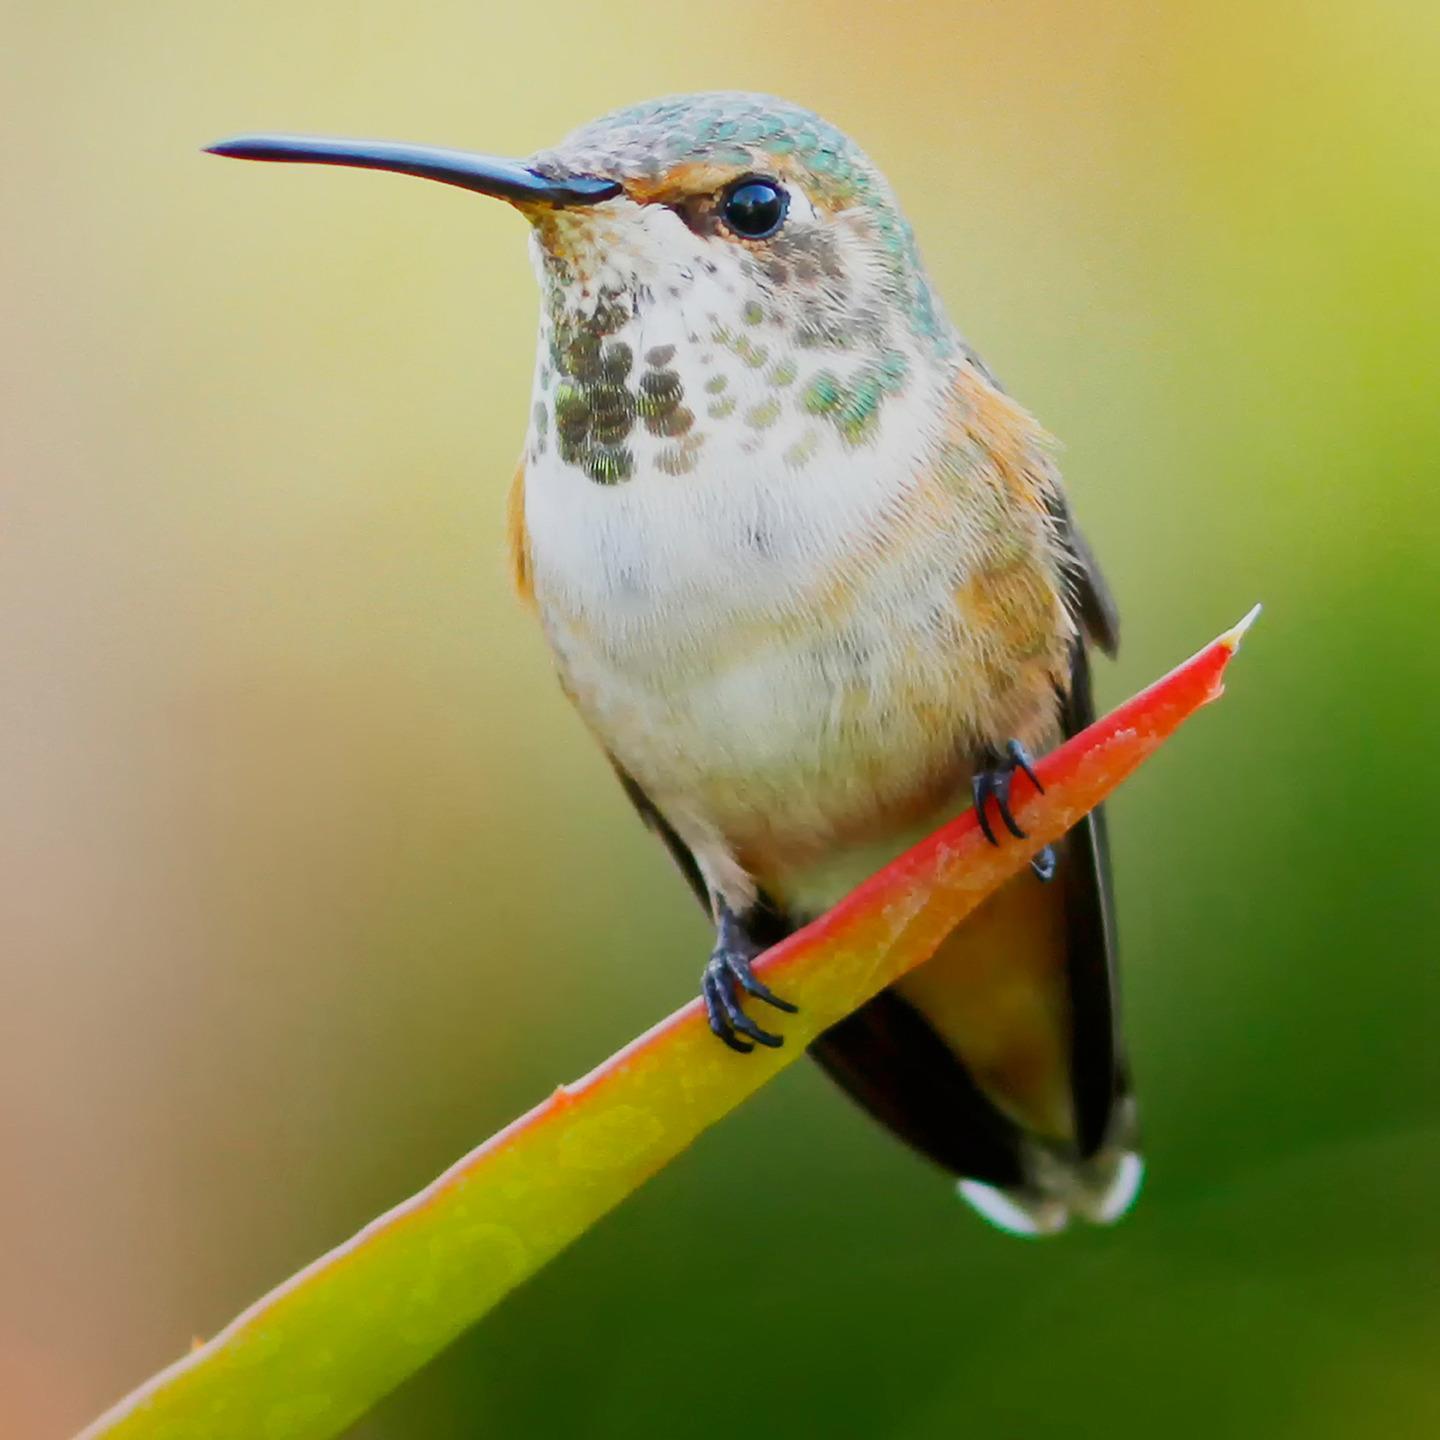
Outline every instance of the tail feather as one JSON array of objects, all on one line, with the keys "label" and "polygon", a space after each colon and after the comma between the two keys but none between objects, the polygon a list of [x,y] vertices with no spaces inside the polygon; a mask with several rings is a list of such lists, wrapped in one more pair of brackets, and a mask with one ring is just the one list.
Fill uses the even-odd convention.
[{"label": "tail feather", "polygon": [[1125,1105],[1117,1127],[1124,1135],[1088,1159],[1079,1160],[1029,1143],[1021,1145],[1026,1179],[1016,1186],[999,1186],[964,1178],[957,1183],[958,1194],[986,1220],[1008,1233],[1028,1237],[1057,1234],[1066,1229],[1074,1218],[1096,1225],[1111,1225],[1125,1216],[1135,1203],[1143,1184],[1145,1169],[1143,1158],[1133,1146],[1134,1102]]}]

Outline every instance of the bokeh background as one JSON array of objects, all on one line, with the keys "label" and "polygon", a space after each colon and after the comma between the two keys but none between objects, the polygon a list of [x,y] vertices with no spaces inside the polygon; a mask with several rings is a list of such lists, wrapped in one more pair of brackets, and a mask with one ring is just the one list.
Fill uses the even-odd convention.
[{"label": "bokeh background", "polygon": [[766,88],[809,103],[862,138],[904,198],[953,316],[1012,388],[1063,438],[1075,501],[1123,602],[1126,647],[1099,682],[1113,702],[1265,600],[1230,690],[1113,804],[1130,1030],[1153,1167],[1142,1205],[1120,1229],[1028,1245],[988,1230],[805,1065],[789,1071],[355,1429],[366,1440],[635,1435],[1432,1437],[1440,1424],[1440,1098],[1435,736],[1440,334],[1440,14],[1431,0],[952,3],[738,0],[708,6],[364,0],[216,5],[8,0],[0,65],[3,338],[0,342],[0,1433],[58,1438],[505,1121],[693,993],[707,931],[552,683],[541,638],[506,592],[501,500],[522,435],[536,305],[520,220],[498,204],[396,177],[241,166],[200,155],[200,144],[247,127],[376,134],[523,154],[597,112],[655,93],[714,87]]}]

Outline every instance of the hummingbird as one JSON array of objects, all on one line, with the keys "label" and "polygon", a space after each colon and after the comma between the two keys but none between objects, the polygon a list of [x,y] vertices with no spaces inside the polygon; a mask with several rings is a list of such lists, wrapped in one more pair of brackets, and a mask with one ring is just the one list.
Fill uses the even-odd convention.
[{"label": "hummingbird", "polygon": [[[516,588],[551,646],[562,688],[715,926],[700,986],[716,1042],[743,1053],[784,1040],[752,1012],[795,1009],[752,971],[756,957],[969,803],[991,844],[1025,836],[1009,804],[1015,785],[1038,785],[1031,760],[1094,718],[1088,651],[1116,652],[1118,613],[1092,551],[1073,520],[1048,434],[1010,395],[947,318],[891,186],[848,135],[802,107],[765,95],[717,91],[664,98],[614,111],[522,161],[400,143],[249,134],[210,147],[233,158],[362,167],[430,178],[506,201],[526,219],[542,299],[528,433],[508,497],[508,550]],[[991,1223],[1026,1236],[1119,1219],[1141,1186],[1135,1105],[1120,1033],[1112,897],[1104,817],[1096,810],[962,924],[929,961],[820,1036],[810,1053],[867,1112],[957,1179],[960,1194]]]}]

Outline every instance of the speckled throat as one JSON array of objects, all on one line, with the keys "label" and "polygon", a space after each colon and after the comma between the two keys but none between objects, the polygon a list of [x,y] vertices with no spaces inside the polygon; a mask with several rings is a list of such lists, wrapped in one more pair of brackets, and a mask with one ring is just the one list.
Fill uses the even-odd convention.
[{"label": "speckled throat", "polygon": [[[677,477],[694,471],[717,429],[733,429],[742,456],[775,448],[790,471],[805,468],[829,437],[852,449],[875,441],[888,400],[904,391],[915,366],[939,359],[867,296],[855,295],[823,260],[807,253],[792,255],[790,277],[782,290],[766,272],[775,262],[741,255],[733,266],[704,257],[680,268],[659,288],[636,277],[615,277],[595,288],[576,280],[573,259],[542,247],[539,268],[545,295],[527,456],[534,465],[550,451],[600,485],[621,485],[646,468]],[[567,214],[562,224],[573,233],[588,221]]]}]

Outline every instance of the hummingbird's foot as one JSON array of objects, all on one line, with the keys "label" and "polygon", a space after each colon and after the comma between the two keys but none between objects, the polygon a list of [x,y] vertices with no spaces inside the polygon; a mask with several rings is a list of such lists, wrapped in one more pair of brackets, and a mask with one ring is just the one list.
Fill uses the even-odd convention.
[{"label": "hummingbird's foot", "polygon": [[798,1007],[779,997],[753,973],[752,963],[760,951],[731,910],[721,904],[716,946],[702,976],[702,992],[711,1029],[729,1048],[747,1054],[755,1048],[751,1041],[773,1048],[783,1045],[783,1038],[760,1027],[743,1010],[738,992],[742,991],[784,1012],[795,1013]]},{"label": "hummingbird's foot", "polygon": [[[992,845],[998,846],[1000,842],[991,826],[986,806],[993,797],[999,815],[1007,830],[1017,839],[1027,839],[1027,834],[1016,821],[1010,807],[1010,797],[1016,772],[1023,773],[1041,794],[1045,791],[1033,768],[1033,758],[1021,741],[1011,739],[1007,745],[1004,759],[992,755],[993,763],[976,771],[972,780],[974,806],[981,831]],[[1048,880],[1054,872],[1054,853],[1047,847],[1036,856],[1032,865],[1042,880]]]}]

